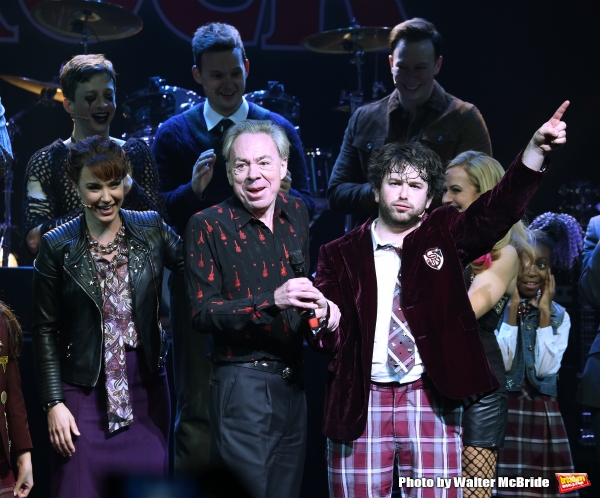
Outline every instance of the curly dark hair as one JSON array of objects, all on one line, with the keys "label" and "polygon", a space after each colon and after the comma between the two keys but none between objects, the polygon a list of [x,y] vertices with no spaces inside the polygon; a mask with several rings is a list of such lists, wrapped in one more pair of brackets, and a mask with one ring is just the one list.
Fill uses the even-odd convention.
[{"label": "curly dark hair", "polygon": [[90,172],[97,178],[103,181],[109,181],[115,179],[122,180],[130,171],[130,165],[124,152],[120,146],[111,140],[107,138],[99,136],[92,136],[77,142],[73,145],[67,157],[67,174],[69,178],[73,183],[78,184],[83,167],[88,167]]},{"label": "curly dark hair", "polygon": [[380,190],[383,180],[392,173],[403,175],[408,166],[414,168],[422,180],[428,184],[428,197],[433,198],[440,195],[443,191],[445,182],[445,172],[441,160],[437,154],[425,145],[417,142],[405,143],[392,142],[375,151],[370,158],[368,169],[368,180],[375,189]]},{"label": "curly dark hair", "polygon": [[530,224],[529,229],[532,230],[532,236],[535,242],[548,247],[552,256],[552,264],[558,268],[571,269],[581,253],[583,245],[583,230],[579,223],[571,215],[548,212],[535,218]]},{"label": "curly dark hair", "polygon": [[10,346],[14,355],[11,359],[15,359],[22,353],[23,340],[23,336],[21,327],[15,315],[9,307],[4,302],[0,301],[0,313],[4,318],[7,329]]}]

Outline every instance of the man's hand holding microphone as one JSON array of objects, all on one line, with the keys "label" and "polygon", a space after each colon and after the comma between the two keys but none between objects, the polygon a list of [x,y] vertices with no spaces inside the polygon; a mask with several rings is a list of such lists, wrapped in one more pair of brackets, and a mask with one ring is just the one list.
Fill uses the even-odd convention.
[{"label": "man's hand holding microphone", "polygon": [[[275,303],[281,310],[293,307],[306,310],[303,314],[308,319],[309,325],[315,334],[325,327],[327,332],[332,332],[338,327],[341,315],[338,306],[334,303],[326,299],[320,291],[314,287],[311,281],[305,277],[304,259],[300,250],[289,252],[290,262],[296,277],[287,281],[280,287],[276,290],[274,295]],[[327,322],[322,322],[329,315]]]}]

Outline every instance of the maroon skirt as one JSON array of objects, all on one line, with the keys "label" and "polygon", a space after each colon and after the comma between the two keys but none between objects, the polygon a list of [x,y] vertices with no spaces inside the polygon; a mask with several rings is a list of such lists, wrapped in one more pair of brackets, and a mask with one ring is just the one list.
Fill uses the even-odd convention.
[{"label": "maroon skirt", "polygon": [[106,496],[107,485],[111,479],[137,475],[161,476],[166,474],[168,469],[168,438],[170,422],[170,403],[167,379],[164,370],[159,374],[154,375],[150,373],[142,350],[126,351],[126,364],[134,421],[130,425],[111,434],[108,430],[107,406],[104,375],[100,376],[96,387],[92,388],[75,386],[63,383],[66,407],[71,411],[81,435],[74,438],[75,453],[70,457],[63,457],[52,449],[52,498],[98,498]]},{"label": "maroon skirt", "polygon": [[13,489],[16,482],[12,471],[5,460],[0,466],[0,498],[14,498]]},{"label": "maroon skirt", "polygon": [[[570,449],[566,431],[556,398],[538,393],[534,389],[524,387],[522,392],[508,392],[508,419],[504,448],[499,451],[498,457],[497,476],[510,478],[523,477],[541,477],[549,480],[550,487],[498,488],[494,489],[494,495],[500,497],[535,498],[559,498],[558,483],[554,473],[561,472],[574,472]],[[576,498],[580,495],[575,491],[568,494],[568,498]]]}]

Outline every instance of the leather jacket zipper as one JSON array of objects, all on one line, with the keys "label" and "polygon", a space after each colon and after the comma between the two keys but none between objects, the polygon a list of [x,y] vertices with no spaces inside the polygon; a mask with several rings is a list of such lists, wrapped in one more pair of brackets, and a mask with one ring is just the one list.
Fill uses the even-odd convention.
[{"label": "leather jacket zipper", "polygon": [[[100,314],[101,324],[101,332],[103,337],[104,331],[104,324],[103,313],[97,303],[95,299],[89,292],[86,287],[82,285],[69,269],[64,266],[63,267],[65,270],[88,296],[90,297],[96,306]],[[97,383],[102,366],[102,354],[101,354],[96,376],[94,384]]]},{"label": "leather jacket zipper", "polygon": [[[163,341],[167,339],[165,339],[160,320],[160,297],[156,285],[154,285],[155,294],[156,300],[157,305],[155,309],[157,321],[157,326],[160,334],[159,341],[159,349],[158,370],[164,365],[166,354],[163,355]],[[156,271],[154,267],[154,263],[153,258],[149,256],[149,261],[152,274],[152,280],[154,283],[155,279]],[[168,349],[168,345],[165,349],[165,353]]]}]

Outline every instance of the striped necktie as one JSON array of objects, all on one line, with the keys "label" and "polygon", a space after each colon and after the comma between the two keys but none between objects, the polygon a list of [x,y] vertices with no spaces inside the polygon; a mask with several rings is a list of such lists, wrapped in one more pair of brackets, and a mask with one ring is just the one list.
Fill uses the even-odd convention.
[{"label": "striped necktie", "polygon": [[[388,364],[397,374],[402,376],[408,372],[415,364],[415,345],[414,340],[403,312],[401,308],[401,297],[400,270],[396,278],[390,324],[388,343]],[[391,248],[395,250],[400,258],[402,249],[389,245],[382,248]]]}]

